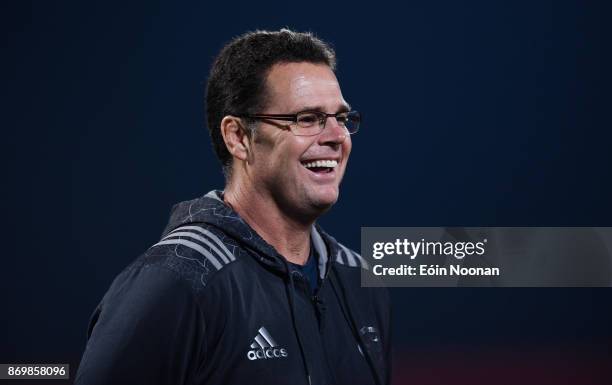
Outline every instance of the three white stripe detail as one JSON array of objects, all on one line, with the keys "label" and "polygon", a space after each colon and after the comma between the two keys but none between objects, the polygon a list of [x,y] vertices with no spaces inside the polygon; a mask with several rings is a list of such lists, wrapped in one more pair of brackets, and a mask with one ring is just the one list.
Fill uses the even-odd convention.
[{"label": "three white stripe detail", "polygon": [[[223,265],[235,260],[235,257],[218,237],[210,231],[199,226],[182,226],[174,230],[153,246],[166,245],[182,245],[192,249],[203,255],[217,270],[221,269]],[[193,238],[194,239],[209,247],[210,251],[197,243],[183,238]],[[195,231],[207,236],[205,237],[195,233],[183,230],[190,230]]]},{"label": "three white stripe detail", "polygon": [[348,265],[352,267],[356,267],[357,265],[357,263],[354,256],[352,255],[351,251],[347,249],[344,245],[338,244],[344,252],[347,257],[347,261]]},{"label": "three white stripe detail", "polygon": [[210,247],[213,252],[222,259],[224,263],[229,263],[229,260],[226,255],[221,253],[216,247],[209,242],[203,237],[193,233],[187,232],[175,232],[163,239],[178,237],[186,237],[196,239]]},{"label": "three white stripe detail", "polygon": [[217,259],[209,252],[200,245],[190,241],[181,239],[170,239],[172,240],[162,241],[152,246],[167,245],[175,245],[179,244],[190,248],[195,250],[199,252],[208,260],[210,261],[217,270],[221,269],[221,265]]},{"label": "three white stripe detail", "polygon": [[221,254],[221,258],[228,263],[228,259],[232,261],[236,259],[235,258],[225,245],[218,237],[208,230],[202,227],[198,226],[184,226],[178,228],[174,230],[167,236],[163,239],[178,235],[177,232],[182,232],[182,230],[192,230],[197,231],[206,236],[222,249],[225,254],[226,255],[222,255],[220,251],[206,239],[199,237],[198,239],[210,246],[216,253]]},{"label": "three white stripe detail", "polygon": [[[359,266],[365,269],[369,269],[369,266],[366,260],[357,253],[352,251],[343,245],[338,242],[339,249],[336,256],[336,262],[344,265],[346,264],[352,267],[356,267]],[[346,263],[343,259],[343,255],[346,258]]]}]

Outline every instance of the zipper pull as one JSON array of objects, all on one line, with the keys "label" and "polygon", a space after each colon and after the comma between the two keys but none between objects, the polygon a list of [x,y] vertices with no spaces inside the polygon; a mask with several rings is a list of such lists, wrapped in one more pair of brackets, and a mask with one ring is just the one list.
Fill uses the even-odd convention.
[{"label": "zipper pull", "polygon": [[319,296],[315,294],[315,295],[312,296],[312,302],[315,308],[315,313],[316,311],[317,318],[319,325],[319,329],[323,328],[325,314],[326,312],[326,306]]}]

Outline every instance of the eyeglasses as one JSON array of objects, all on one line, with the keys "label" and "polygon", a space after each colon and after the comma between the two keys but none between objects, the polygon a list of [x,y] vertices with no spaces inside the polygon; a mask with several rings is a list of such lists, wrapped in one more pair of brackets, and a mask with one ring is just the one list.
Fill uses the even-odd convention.
[{"label": "eyeglasses", "polygon": [[277,120],[290,121],[296,123],[289,125],[290,129],[295,136],[311,136],[319,134],[324,130],[327,118],[334,117],[340,126],[345,128],[349,134],[353,134],[358,131],[361,119],[361,114],[357,111],[340,112],[335,114],[329,114],[318,111],[305,111],[295,114],[265,114],[239,115],[237,116],[258,120]]}]

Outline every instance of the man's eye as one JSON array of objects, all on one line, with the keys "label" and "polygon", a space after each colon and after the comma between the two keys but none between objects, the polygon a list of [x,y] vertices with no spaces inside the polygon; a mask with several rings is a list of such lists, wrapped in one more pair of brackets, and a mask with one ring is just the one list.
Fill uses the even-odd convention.
[{"label": "man's eye", "polygon": [[315,114],[302,114],[298,116],[297,120],[299,124],[304,125],[312,125],[318,122],[318,116]]},{"label": "man's eye", "polygon": [[336,119],[339,124],[344,124],[346,123],[348,119],[348,115],[344,114],[340,115],[338,115],[337,114]]}]

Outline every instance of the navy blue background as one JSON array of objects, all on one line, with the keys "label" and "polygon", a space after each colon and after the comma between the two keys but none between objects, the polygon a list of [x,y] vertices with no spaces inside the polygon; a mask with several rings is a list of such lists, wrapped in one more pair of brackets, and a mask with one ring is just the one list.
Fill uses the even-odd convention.
[{"label": "navy blue background", "polygon": [[[255,28],[310,30],[334,45],[338,56],[338,75],[346,99],[364,114],[363,129],[353,139],[353,151],[338,205],[320,221],[326,229],[354,249],[359,246],[360,226],[538,225],[610,226],[612,210],[610,173],[611,83],[610,6],[603,1],[443,1],[412,1],[402,5],[375,3],[367,4],[223,2],[178,5],[173,2],[92,3],[59,1],[3,5],[2,14],[2,179],[3,233],[1,281],[0,362],[67,362],[76,367],[83,351],[88,317],[116,274],[160,236],[172,204],[223,186],[222,175],[208,139],[203,112],[204,87],[212,58],[231,37]],[[445,377],[445,381],[478,383],[478,372],[497,354],[492,375],[547,375],[525,368],[524,351],[550,358],[549,352],[580,352],[578,377],[598,372],[612,340],[610,289],[393,289],[397,379],[436,383],[421,367],[448,368],[471,351],[473,370]],[[563,355],[546,368],[568,369]]]}]

